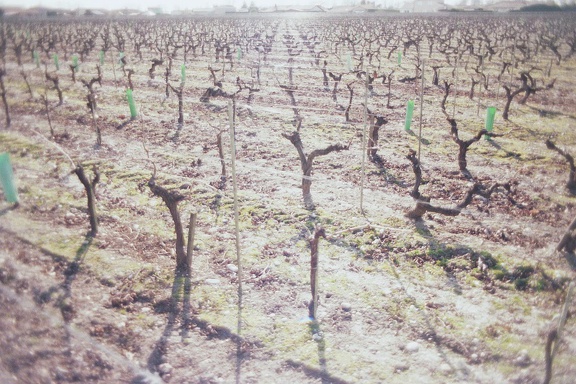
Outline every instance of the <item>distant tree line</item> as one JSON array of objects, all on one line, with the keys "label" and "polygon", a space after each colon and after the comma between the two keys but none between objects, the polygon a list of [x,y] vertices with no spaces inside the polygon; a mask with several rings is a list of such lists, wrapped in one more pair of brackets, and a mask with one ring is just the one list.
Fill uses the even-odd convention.
[{"label": "distant tree line", "polygon": [[576,11],[576,2],[571,4],[565,4],[561,6],[556,4],[534,4],[522,7],[517,12],[545,12],[568,11]]}]

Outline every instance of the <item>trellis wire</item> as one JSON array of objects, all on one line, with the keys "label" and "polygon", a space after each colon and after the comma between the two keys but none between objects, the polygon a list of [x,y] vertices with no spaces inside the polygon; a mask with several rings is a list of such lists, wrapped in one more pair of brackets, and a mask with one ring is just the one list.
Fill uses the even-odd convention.
[{"label": "trellis wire", "polygon": [[242,279],[243,277],[242,272],[241,253],[240,240],[239,217],[237,190],[237,186],[236,163],[235,159],[236,155],[235,132],[235,109],[231,100],[229,100],[228,105],[229,124],[230,128],[231,160],[232,177],[233,189],[234,209],[235,233],[235,241],[237,261],[238,297],[238,309],[237,330],[237,334],[241,336],[242,320],[242,293],[243,295],[242,286]]},{"label": "trellis wire", "polygon": [[187,256],[188,274],[191,275],[192,271],[193,252],[194,248],[195,234],[197,217],[197,213],[195,211],[190,214],[189,225],[188,237],[187,248]]},{"label": "trellis wire", "polygon": [[[263,105],[242,103],[236,102],[236,106],[258,111],[266,112],[279,113],[284,112],[292,114],[293,112],[293,106],[289,104],[277,104],[273,106],[267,106]],[[322,122],[328,122],[334,125],[334,109],[299,106],[296,107],[301,111],[324,112],[329,117],[323,118],[316,118],[315,121]],[[206,103],[198,101],[186,101],[186,104],[206,106]],[[343,122],[339,124],[341,129],[350,129],[354,130],[356,129]],[[216,102],[220,102],[222,100],[217,100],[209,103],[216,106]]]},{"label": "trellis wire", "polygon": [[423,121],[422,123],[423,115],[423,104],[424,92],[424,88],[425,70],[424,72],[425,66],[425,60],[422,60],[421,65],[422,65],[421,76],[421,82],[420,103],[420,107],[419,126],[418,149],[418,162],[420,163],[421,148],[422,136],[422,129]]},{"label": "trellis wire", "polygon": [[454,93],[453,104],[452,119],[454,119],[456,106],[457,89],[458,77],[458,56],[456,56],[454,68],[455,74],[454,88],[455,92]]},{"label": "trellis wire", "polygon": [[[320,87],[310,84],[310,86],[305,86],[299,85],[298,89],[294,90],[294,94],[298,95],[299,101],[315,101],[319,98],[311,97],[306,97],[311,92],[325,92],[323,87]],[[278,94],[267,95],[267,98],[272,98],[276,97],[279,99],[283,98],[282,94],[284,91],[282,88],[271,85],[266,85],[265,89],[269,91],[276,91]],[[455,108],[455,100],[458,89],[458,72],[456,68],[455,73],[456,75],[454,87],[455,93],[454,100],[454,104],[453,108]],[[197,86],[193,86],[192,89],[201,91],[211,86],[207,84],[203,85],[199,83]],[[499,95],[499,88],[501,82],[498,82],[498,89],[496,95],[497,99]],[[300,108],[311,108],[309,107],[299,107]],[[258,94],[255,95],[258,97]]]},{"label": "trellis wire", "polygon": [[[257,171],[260,173],[267,173],[276,176],[280,174],[285,176],[289,176],[293,177],[295,182],[299,182],[303,179],[314,181],[319,181],[333,183],[336,181],[332,178],[315,176],[306,176],[296,171],[288,171],[282,170],[272,167],[265,167],[256,165],[241,161],[235,160],[236,165],[248,170]],[[190,180],[190,179],[184,176],[173,173],[162,171],[158,171],[158,174],[162,174],[176,178],[180,178]],[[192,179],[194,181],[216,190],[218,189],[208,183],[198,179]],[[220,158],[212,156],[203,156],[204,161],[209,160],[220,162]],[[115,157],[110,157],[99,160],[106,160],[112,162],[118,159]],[[46,140],[40,133],[35,131],[38,136]],[[368,147],[365,149],[377,149],[380,147]],[[357,153],[361,150],[349,151],[353,153]],[[138,169],[142,169],[136,166],[135,170]]]},{"label": "trellis wire", "polygon": [[[481,89],[478,96],[477,109],[477,116],[480,116],[480,108],[483,97],[485,91],[487,92],[484,88],[484,84],[481,79],[481,81],[480,86],[481,84]],[[485,64],[483,59],[482,64],[482,73],[484,73],[485,68]],[[486,84],[487,84],[489,79],[489,75],[486,75]]]},{"label": "trellis wire", "polygon": [[[306,107],[300,107],[299,105],[299,109],[306,110],[326,111],[327,110],[322,108]],[[314,90],[318,90],[321,88],[315,87],[305,87],[297,91],[298,93],[302,92],[303,93],[310,89]],[[274,87],[267,87],[270,89],[277,89]],[[454,101],[454,108],[455,110],[455,99]],[[291,106],[286,106],[287,108],[291,108]],[[254,108],[254,106],[250,105],[251,108]],[[282,96],[278,95],[279,99]],[[456,69],[456,71],[456,76],[458,73]],[[457,88],[457,84],[456,83],[455,88]],[[456,59],[456,63],[457,61],[459,59]],[[453,116],[454,114],[454,110],[453,111]],[[315,68],[311,68],[309,69],[313,69]],[[305,100],[308,99],[307,97]],[[302,96],[299,97],[302,98]],[[186,102],[189,103],[191,102]]]},{"label": "trellis wire", "polygon": [[368,121],[368,73],[366,69],[365,87],[364,102],[364,122],[362,140],[362,151],[361,174],[360,197],[360,212],[363,213],[364,211],[363,205],[364,193],[365,173],[366,151],[367,142],[366,138]]},{"label": "trellis wire", "polygon": [[[307,108],[308,110],[325,111],[329,111],[331,110],[320,108]],[[262,107],[269,111],[272,110],[280,111],[283,109],[279,108]],[[286,111],[291,111],[291,107],[286,105]],[[254,108],[258,108],[251,105],[244,105],[247,107]],[[420,149],[421,141],[420,139],[419,148],[419,157],[420,155]],[[307,107],[300,107],[298,108],[304,109]],[[456,63],[458,62],[458,58],[456,58]],[[456,70],[456,75],[458,75],[458,73]],[[423,77],[422,82],[425,81]],[[364,147],[362,153],[364,154]],[[421,107],[421,111],[422,113],[422,109]],[[454,112],[453,110],[453,114],[454,116]],[[300,176],[297,177],[301,177],[301,174]],[[455,104],[454,107],[455,109]]]},{"label": "trellis wire", "polygon": [[556,343],[555,341],[554,346],[551,356],[552,361],[557,352],[560,342],[563,330],[565,325],[569,307],[571,303],[574,289],[575,287],[575,283],[576,282],[572,281],[569,286],[566,297],[562,312],[560,319],[558,323]]}]

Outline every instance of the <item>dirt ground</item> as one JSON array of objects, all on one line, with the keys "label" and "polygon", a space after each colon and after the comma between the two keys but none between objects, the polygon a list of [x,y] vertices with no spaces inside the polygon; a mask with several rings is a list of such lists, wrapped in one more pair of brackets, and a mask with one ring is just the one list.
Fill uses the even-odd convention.
[{"label": "dirt ground", "polygon": [[[541,383],[544,377],[546,337],[559,321],[569,282],[574,280],[574,255],[555,253],[555,248],[576,213],[574,196],[565,189],[569,166],[557,153],[546,148],[544,141],[550,137],[570,153],[576,153],[575,57],[552,68],[555,88],[533,95],[525,105],[513,103],[509,122],[497,114],[494,130],[504,136],[473,143],[468,154],[468,169],[482,185],[511,182],[512,194],[495,193],[488,199],[479,196],[455,218],[430,212],[416,222],[404,216],[415,204],[410,194],[415,181],[407,151],[420,148],[423,178],[420,191],[441,207],[459,203],[472,183],[458,172],[457,149],[440,106],[444,90],[431,84],[431,73],[425,71],[421,146],[418,139],[420,82],[392,83],[391,108],[386,108],[387,86],[377,83],[368,99],[370,109],[387,117],[378,142],[379,161],[363,160],[364,107],[362,83],[354,83],[356,96],[348,123],[343,116],[349,93],[342,82],[336,103],[322,85],[322,73],[312,58],[301,56],[294,64],[295,95],[303,121],[300,133],[306,152],[335,143],[351,144],[349,149],[315,159],[311,192],[317,209],[305,210],[302,200],[301,170],[296,149],[281,134],[294,131],[292,106],[286,92],[278,86],[288,79],[282,36],[298,34],[299,18],[280,21],[273,52],[261,68],[260,90],[249,104],[246,91],[237,98],[235,142],[242,292],[240,308],[227,100],[216,98],[202,104],[199,99],[212,82],[207,65],[223,66],[207,53],[189,59],[184,97],[184,125],[176,123],[178,102],[173,93],[165,100],[163,78],[148,76],[152,51],[142,60],[127,52],[127,66],[133,70],[134,92],[139,117],[132,121],[125,99],[126,78],[110,59],[103,67],[96,122],[102,132],[102,145],[98,147],[82,84],[72,82],[68,69],[58,71],[66,99],[62,106],[49,91],[50,117],[56,136],[51,138],[43,96],[43,73],[32,63],[24,63],[34,94],[30,98],[15,62],[8,61],[6,83],[13,124],[0,130],[0,152],[10,152],[20,199],[19,207],[0,201],[0,380],[5,383],[98,382],[164,383]],[[167,207],[146,185],[156,168],[156,183],[183,196],[178,209],[187,230],[190,213],[198,214],[191,277],[175,272],[174,226]],[[463,67],[447,104],[465,140],[483,128],[486,106],[503,107],[502,91],[495,88],[472,100],[468,99],[469,80]],[[575,301],[568,307],[568,316],[553,366],[553,383],[572,383],[576,373]],[[320,240],[318,322],[310,322],[310,237],[318,225],[325,229],[328,238]],[[72,172],[81,163],[90,178],[96,168],[101,176],[96,188],[99,233],[90,238],[85,189]],[[234,92],[237,77],[252,82],[257,54],[248,52],[222,76],[224,89]],[[96,53],[83,60],[76,77],[88,80],[95,75]],[[227,180],[221,189],[221,164],[215,138],[222,131]],[[417,100],[411,134],[404,130],[406,101]],[[413,73],[414,54],[407,54],[395,78]],[[390,59],[377,70],[386,71],[397,64]]]}]

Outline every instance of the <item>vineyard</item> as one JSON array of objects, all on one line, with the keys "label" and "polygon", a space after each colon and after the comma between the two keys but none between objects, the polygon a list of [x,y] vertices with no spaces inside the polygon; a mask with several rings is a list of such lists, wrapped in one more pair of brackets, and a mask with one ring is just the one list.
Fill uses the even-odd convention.
[{"label": "vineyard", "polygon": [[576,300],[572,300],[576,265],[576,166],[576,18],[569,12],[551,14],[455,14],[435,16],[242,16],[167,18],[4,19],[0,21],[0,154],[0,178],[4,177],[0,198],[0,382],[259,383],[571,383],[576,375]]}]

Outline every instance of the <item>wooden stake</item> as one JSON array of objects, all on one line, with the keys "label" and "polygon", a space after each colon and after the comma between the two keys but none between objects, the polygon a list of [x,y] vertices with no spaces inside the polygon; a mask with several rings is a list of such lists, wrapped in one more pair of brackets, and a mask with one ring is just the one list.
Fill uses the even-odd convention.
[{"label": "wooden stake", "polygon": [[226,182],[226,166],[222,141],[222,135],[223,131],[222,131],[217,134],[217,144],[221,165],[221,182],[224,183]]},{"label": "wooden stake", "polygon": [[365,70],[366,78],[365,84],[364,107],[364,125],[362,139],[362,152],[361,175],[360,200],[360,210],[363,214],[363,204],[365,177],[365,172],[366,150],[366,136],[368,121],[368,105],[367,107],[368,99],[368,87],[369,77],[368,70]]},{"label": "wooden stake", "polygon": [[[552,377],[552,369],[553,361],[561,340],[561,336],[565,323],[569,307],[571,302],[575,284],[573,280],[569,286],[562,312],[557,328],[551,330],[548,334],[545,350],[545,376],[543,384],[550,384]],[[552,344],[554,345],[552,350]]]},{"label": "wooden stake", "polygon": [[510,76],[510,83],[514,82],[513,81],[514,69],[516,65],[516,59],[515,55],[516,45],[516,39],[514,39],[514,43],[513,48],[511,54]]},{"label": "wooden stake", "polygon": [[116,86],[117,82],[117,78],[115,68],[115,59],[113,54],[111,55],[110,55],[112,63],[113,73],[114,79],[114,83]]},{"label": "wooden stake", "polygon": [[554,347],[552,351],[551,358],[553,360],[557,352],[566,320],[572,299],[573,294],[575,286],[575,282],[573,280],[569,285],[567,293],[560,320],[558,324],[556,341]]},{"label": "wooden stake", "polygon": [[194,243],[196,226],[197,212],[192,212],[190,216],[188,236],[187,251],[187,256],[188,274],[191,275],[192,269],[192,257],[193,255]]},{"label": "wooden stake", "polygon": [[318,261],[319,251],[318,253],[319,238],[322,237],[326,238],[326,235],[324,229],[320,227],[316,228],[312,238],[310,239],[311,255],[310,279],[312,299],[309,306],[309,316],[312,320],[316,321],[317,317],[316,318],[318,303]]},{"label": "wooden stake", "polygon": [[421,83],[420,104],[420,110],[419,127],[419,131],[418,152],[418,161],[420,162],[421,147],[422,137],[422,130],[423,108],[423,104],[424,76],[425,62],[426,61],[422,60],[421,79]]},{"label": "wooden stake", "polygon": [[[485,92],[487,92],[486,89],[488,85],[489,77],[487,74],[485,81],[485,83],[481,83],[483,88],[481,88],[481,92],[479,94],[477,108],[477,116],[480,116],[479,112],[480,110],[480,106]],[[485,66],[483,60],[482,65],[482,73],[484,73]]]},{"label": "wooden stake", "polygon": [[5,112],[6,126],[7,130],[10,127],[11,123],[11,119],[10,114],[9,105],[7,101],[7,93],[4,81],[4,77],[6,76],[6,72],[3,68],[1,69],[0,70],[0,97],[2,100],[4,106]]},{"label": "wooden stake", "polygon": [[49,107],[48,92],[48,88],[46,83],[46,79],[44,76],[44,95],[41,95],[46,110],[47,118],[50,130],[51,138],[55,138],[54,130],[52,124]]},{"label": "wooden stake", "polygon": [[498,83],[496,95],[496,101],[493,103],[496,104],[498,102],[499,98],[500,91],[501,87],[501,82],[502,81],[498,80]]},{"label": "wooden stake", "polygon": [[458,79],[458,55],[455,60],[455,75],[454,90],[453,109],[452,114],[452,118],[454,118],[455,114],[456,103],[457,93],[457,89],[458,83],[457,85]]},{"label": "wooden stake", "polygon": [[91,111],[92,121],[93,127],[96,132],[97,138],[96,144],[96,148],[100,148],[102,144],[101,133],[96,120],[95,111],[95,106],[93,101],[90,101],[91,107]]},{"label": "wooden stake", "polygon": [[235,113],[234,103],[231,99],[228,103],[228,112],[230,127],[231,155],[232,181],[233,186],[234,208],[235,229],[236,239],[235,246],[236,244],[237,265],[238,269],[237,273],[238,283],[238,311],[237,334],[240,335],[242,322],[241,318],[242,306],[242,270],[241,257],[240,240],[239,219],[239,215],[237,193],[237,183],[235,163],[236,152],[235,139],[235,121],[234,117]]}]

